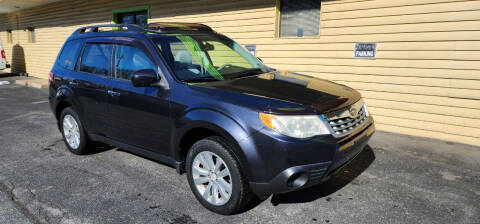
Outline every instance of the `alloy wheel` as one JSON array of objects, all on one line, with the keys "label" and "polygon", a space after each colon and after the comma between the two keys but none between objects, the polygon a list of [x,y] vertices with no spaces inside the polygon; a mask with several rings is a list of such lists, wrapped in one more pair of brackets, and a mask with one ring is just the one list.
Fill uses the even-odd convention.
[{"label": "alloy wheel", "polygon": [[232,192],[232,181],[230,172],[225,162],[216,154],[208,151],[202,151],[195,156],[192,166],[192,176],[197,190],[204,199],[212,205],[219,206],[226,204],[230,199]]},{"label": "alloy wheel", "polygon": [[76,121],[72,115],[68,114],[64,116],[62,124],[63,124],[63,130],[65,138],[68,144],[72,149],[76,149],[79,147],[80,143],[80,134],[79,127]]}]

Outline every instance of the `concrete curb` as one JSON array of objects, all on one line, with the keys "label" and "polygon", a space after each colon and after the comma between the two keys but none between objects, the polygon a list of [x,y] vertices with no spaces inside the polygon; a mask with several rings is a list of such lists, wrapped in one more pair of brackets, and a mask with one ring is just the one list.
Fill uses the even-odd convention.
[{"label": "concrete curb", "polygon": [[44,79],[21,79],[17,80],[14,80],[15,84],[19,85],[28,86],[26,87],[31,87],[39,89],[48,88],[49,85],[48,80]]}]

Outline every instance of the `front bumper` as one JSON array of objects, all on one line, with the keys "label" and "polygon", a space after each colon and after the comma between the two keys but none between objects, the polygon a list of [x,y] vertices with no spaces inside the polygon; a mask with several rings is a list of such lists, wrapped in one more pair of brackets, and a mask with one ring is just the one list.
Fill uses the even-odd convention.
[{"label": "front bumper", "polygon": [[[297,155],[286,155],[288,161],[287,164],[291,164],[300,163],[299,158],[307,158],[306,156],[313,157],[306,160],[310,163],[291,166],[276,173],[269,181],[263,182],[250,181],[251,190],[256,194],[261,196],[268,195],[275,193],[284,193],[297,190],[303,188],[324,182],[343,167],[350,163],[366,146],[369,140],[375,131],[375,126],[371,117],[367,123],[356,133],[346,139],[342,139],[340,143],[338,139],[324,139],[324,142],[318,142],[314,144],[316,148],[312,150],[311,145],[304,145],[304,148],[297,144],[295,150],[299,152]],[[273,163],[286,164],[281,160],[274,160]]]}]

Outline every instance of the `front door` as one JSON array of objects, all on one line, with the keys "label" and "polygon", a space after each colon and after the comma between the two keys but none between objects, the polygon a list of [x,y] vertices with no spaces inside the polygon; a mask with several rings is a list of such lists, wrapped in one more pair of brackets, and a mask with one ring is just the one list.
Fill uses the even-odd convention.
[{"label": "front door", "polygon": [[112,79],[108,82],[109,106],[108,105],[109,121],[109,126],[108,137],[112,138],[119,141],[149,150],[164,153],[168,153],[169,133],[169,91],[158,87],[133,87],[131,80],[132,74],[136,71],[144,69],[152,69],[158,72],[158,66],[146,47],[134,39],[126,38],[122,38],[115,41],[114,66],[114,71]]}]

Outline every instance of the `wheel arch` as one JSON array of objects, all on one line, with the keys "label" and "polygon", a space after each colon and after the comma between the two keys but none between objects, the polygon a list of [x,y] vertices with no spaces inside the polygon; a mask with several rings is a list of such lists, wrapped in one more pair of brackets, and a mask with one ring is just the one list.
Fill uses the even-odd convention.
[{"label": "wheel arch", "polygon": [[[200,111],[197,111],[184,117],[183,121],[187,120],[188,124],[184,125],[177,134],[178,137],[174,140],[174,158],[182,163],[182,172],[184,171],[186,156],[191,146],[199,140],[215,135],[220,137],[228,143],[234,155],[241,165],[247,176],[250,176],[250,172],[247,168],[248,164],[247,158],[240,145],[239,142],[248,137],[248,133],[236,122],[229,117],[219,112],[213,111],[204,110]],[[197,118],[194,120],[190,119],[193,117]]]},{"label": "wheel arch", "polygon": [[65,86],[61,86],[58,90],[55,97],[55,116],[58,122],[59,121],[60,121],[61,112],[66,108],[68,107],[72,107],[77,113],[82,124],[88,131],[87,126],[87,125],[83,116],[84,114],[82,108],[76,98],[74,93],[69,87]]},{"label": "wheel arch", "polygon": [[58,121],[60,121],[60,117],[63,110],[68,107],[70,107],[73,105],[69,102],[64,100],[62,101],[60,101],[57,105],[55,109],[55,117],[56,117]]}]

